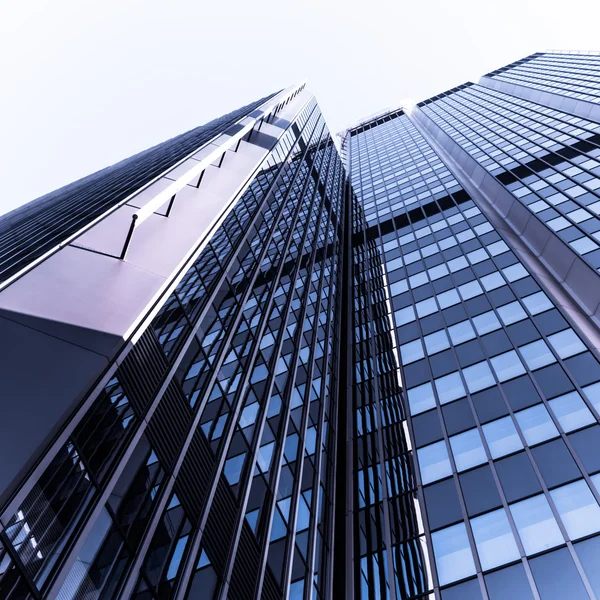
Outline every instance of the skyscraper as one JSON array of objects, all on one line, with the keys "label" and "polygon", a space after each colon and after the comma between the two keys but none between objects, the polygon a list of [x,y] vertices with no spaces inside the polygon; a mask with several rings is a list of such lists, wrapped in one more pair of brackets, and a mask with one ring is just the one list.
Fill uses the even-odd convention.
[{"label": "skyscraper", "polygon": [[0,496],[0,598],[287,599],[425,600],[583,599],[600,597],[600,365],[598,361],[600,285],[600,54],[538,53],[409,108],[400,108],[370,117],[341,134],[337,150],[313,96],[301,85],[286,89],[37,200],[0,218],[0,326],[3,340]]}]

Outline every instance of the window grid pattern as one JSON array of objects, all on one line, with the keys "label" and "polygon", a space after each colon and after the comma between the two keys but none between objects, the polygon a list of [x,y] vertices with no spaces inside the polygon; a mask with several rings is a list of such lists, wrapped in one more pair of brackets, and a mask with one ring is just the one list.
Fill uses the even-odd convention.
[{"label": "window grid pattern", "polygon": [[542,90],[594,103],[600,103],[600,53],[575,54],[565,53],[539,53],[529,58],[489,74],[490,77],[511,83]]},{"label": "window grid pattern", "polygon": [[[235,597],[252,597],[255,591],[245,579],[251,557],[266,561],[263,569],[250,571],[265,598],[279,598],[287,588],[323,597],[330,585],[336,395],[339,350],[339,281],[343,215],[342,192],[345,176],[336,150],[313,99],[284,134],[229,217],[166,302],[143,339],[153,339],[157,373],[144,373],[149,380],[132,387],[129,373],[119,369],[17,511],[1,534],[4,560],[0,583],[17,592],[25,585],[34,598],[42,597],[57,575],[69,547],[103,495],[109,480],[114,487],[109,500],[96,518],[88,542],[69,570],[58,597],[114,598],[134,578],[133,598],[169,598],[183,585],[189,598],[210,569],[213,594],[229,584]],[[152,421],[141,438],[135,436],[150,405],[158,412],[166,402],[175,402],[171,417],[180,427],[170,430],[177,439],[164,439]],[[178,474],[193,436],[205,450],[206,481],[188,481]],[[222,502],[211,502],[211,485],[230,502],[228,523],[238,534],[223,538],[209,534],[221,521]],[[171,363],[175,376],[163,397],[155,396]],[[123,473],[117,484],[111,477],[117,467]],[[189,485],[200,501],[190,504]],[[149,439],[156,440],[156,452],[152,451]],[[197,561],[196,572],[188,566]]]},{"label": "window grid pattern", "polygon": [[545,223],[549,230],[565,242],[594,269],[600,268],[600,141],[600,124],[479,86],[472,86],[423,106],[422,110],[429,116],[465,150],[501,182],[538,219]]},{"label": "window grid pattern", "polygon": [[[565,547],[569,566],[582,544],[571,542],[600,533],[598,493],[594,481],[600,465],[592,460],[595,436],[600,432],[597,394],[600,366],[583,341],[471,200],[437,212],[424,205],[425,219],[411,211],[411,223],[385,232],[383,226],[373,235],[388,287],[405,393],[407,418],[418,466],[419,489],[426,513],[426,532],[433,555],[438,585],[443,588],[442,596],[479,598],[479,584],[471,578],[476,575],[489,592],[506,587],[518,568],[524,579],[523,594],[531,594],[530,582],[540,587],[536,567],[556,555],[549,551]],[[425,140],[413,130],[412,160],[419,162],[433,153]],[[574,567],[578,584],[593,577],[589,569]],[[382,475],[372,474],[367,497],[372,496]],[[521,490],[515,479],[530,480]],[[352,169],[360,169],[361,160],[355,160]],[[367,586],[363,586],[364,598],[370,598]],[[550,474],[560,469],[558,478]],[[439,196],[451,195],[448,189]]]}]

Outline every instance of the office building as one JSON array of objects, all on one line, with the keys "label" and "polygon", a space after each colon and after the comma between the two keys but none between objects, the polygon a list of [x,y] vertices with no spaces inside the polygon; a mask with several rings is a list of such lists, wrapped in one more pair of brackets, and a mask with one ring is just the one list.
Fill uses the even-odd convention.
[{"label": "office building", "polygon": [[50,194],[0,218],[0,325],[4,347],[0,485],[0,597],[14,599],[271,599],[442,600],[587,599],[600,597],[597,560],[600,555],[600,219],[600,54],[548,52],[533,55],[422,102],[371,116],[342,133],[337,149],[313,96],[301,85],[283,90]]}]

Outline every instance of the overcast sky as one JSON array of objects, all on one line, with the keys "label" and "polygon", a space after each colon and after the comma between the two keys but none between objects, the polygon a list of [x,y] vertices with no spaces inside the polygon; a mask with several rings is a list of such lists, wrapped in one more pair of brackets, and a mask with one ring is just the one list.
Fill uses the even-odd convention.
[{"label": "overcast sky", "polygon": [[261,1],[217,0],[0,0],[0,62],[2,77],[0,87],[0,213],[265,95],[305,78],[317,98],[333,133],[380,109],[400,105],[405,98],[422,100],[536,51],[558,49],[600,50],[600,0],[271,0]]}]

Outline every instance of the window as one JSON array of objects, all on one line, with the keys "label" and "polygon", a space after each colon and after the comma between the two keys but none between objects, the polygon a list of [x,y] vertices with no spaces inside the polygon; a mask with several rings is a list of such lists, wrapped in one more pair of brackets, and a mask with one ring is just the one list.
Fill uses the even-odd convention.
[{"label": "window", "polygon": [[458,290],[463,300],[467,300],[483,293],[483,289],[477,280],[475,280],[459,286]]},{"label": "window", "polygon": [[437,311],[438,310],[437,305],[434,298],[429,298],[420,302],[416,303],[415,307],[416,307],[418,317],[421,318]]},{"label": "window", "polygon": [[535,315],[550,309],[554,307],[552,303],[543,292],[540,291],[524,298],[522,300],[526,307],[532,315]]},{"label": "window", "polygon": [[403,364],[408,364],[424,357],[424,354],[421,342],[419,339],[414,341],[400,346],[400,350]]},{"label": "window", "polygon": [[540,596],[544,600],[589,600],[588,595],[567,548],[562,548],[535,558],[530,561],[531,568]]},{"label": "window", "polygon": [[527,442],[530,446],[560,435],[546,408],[542,403],[514,414],[517,420]]},{"label": "window", "polygon": [[584,351],[587,349],[572,329],[567,329],[549,336],[548,335],[548,340],[561,359],[567,358]]},{"label": "window", "polygon": [[589,424],[595,422],[595,419],[578,392],[574,391],[549,401],[549,404],[551,408],[565,432],[569,432]]},{"label": "window", "polygon": [[448,328],[448,331],[453,344],[457,345],[463,342],[475,338],[475,333],[469,321],[463,321]]},{"label": "window", "polygon": [[474,466],[487,462],[485,450],[478,430],[476,428],[451,437],[449,439],[456,465],[458,471],[466,470]]},{"label": "window", "polygon": [[457,304],[461,301],[456,290],[452,289],[445,292],[438,294],[437,298],[441,308],[443,309]]},{"label": "window", "polygon": [[534,554],[561,544],[565,542],[545,496],[541,494],[509,506],[526,553],[528,555]]},{"label": "window", "polygon": [[494,385],[495,381],[487,362],[484,361],[463,369],[463,375],[467,384],[468,390],[472,393],[490,386]]},{"label": "window", "polygon": [[428,355],[434,354],[445,349],[449,347],[449,342],[448,337],[445,330],[440,330],[424,337],[424,340]]},{"label": "window", "polygon": [[489,311],[473,318],[473,322],[476,330],[479,335],[483,335],[501,328],[501,324],[493,311]]},{"label": "window", "polygon": [[501,419],[485,424],[482,428],[493,458],[497,458],[521,449],[523,447],[513,422],[511,418],[507,416]]},{"label": "window", "polygon": [[390,285],[390,295],[395,296],[405,292],[408,290],[408,285],[406,280],[400,280]]},{"label": "window", "polygon": [[596,410],[600,412],[600,383],[596,383],[582,388],[582,390],[593,405]]},{"label": "window", "polygon": [[434,407],[436,405],[432,386],[430,382],[424,384],[408,390],[407,393],[411,414],[411,415],[415,415]]},{"label": "window", "polygon": [[481,564],[483,570],[488,570],[520,558],[520,554],[513,535],[504,509],[500,509],[470,520]]},{"label": "window", "polygon": [[229,483],[233,485],[239,482],[239,480],[244,462],[245,454],[241,454],[227,460],[224,469],[224,473]]},{"label": "window", "polygon": [[508,251],[508,247],[504,241],[499,241],[493,243],[488,246],[489,253],[493,256],[495,256],[504,252]]},{"label": "window", "polygon": [[410,322],[414,321],[416,317],[414,308],[411,306],[398,310],[394,314],[397,327]]},{"label": "window", "polygon": [[462,381],[458,372],[455,372],[435,380],[436,389],[438,393],[439,400],[442,405],[462,397],[466,395]]},{"label": "window", "polygon": [[486,291],[490,291],[502,286],[506,283],[505,281],[499,272],[495,272],[485,276],[481,278],[481,282],[483,285]]},{"label": "window", "polygon": [[417,450],[418,459],[420,467],[421,476],[423,485],[446,477],[452,474],[452,470],[446,446],[443,440]]},{"label": "window", "polygon": [[552,363],[556,361],[556,359],[552,353],[544,340],[538,340],[519,348],[527,364],[531,370],[535,370]]},{"label": "window", "polygon": [[442,530],[432,534],[432,539],[436,565],[440,585],[445,585],[472,575],[476,572],[467,534],[464,522]]},{"label": "window", "polygon": [[513,323],[527,318],[526,314],[519,302],[516,301],[500,307],[497,310],[504,325],[509,325]]},{"label": "window", "polygon": [[550,491],[553,500],[560,515],[566,530],[571,539],[576,539],[600,531],[600,509],[585,480],[580,480]]},{"label": "window", "polygon": [[486,586],[488,590],[489,600],[535,600],[523,566],[521,563],[487,574],[485,577]]},{"label": "window", "polygon": [[528,276],[528,273],[523,266],[519,262],[503,269],[502,270],[509,282],[513,282]]},{"label": "window", "polygon": [[490,361],[499,381],[503,382],[525,373],[525,369],[522,364],[517,354],[514,350],[512,350],[503,354],[493,357]]}]

